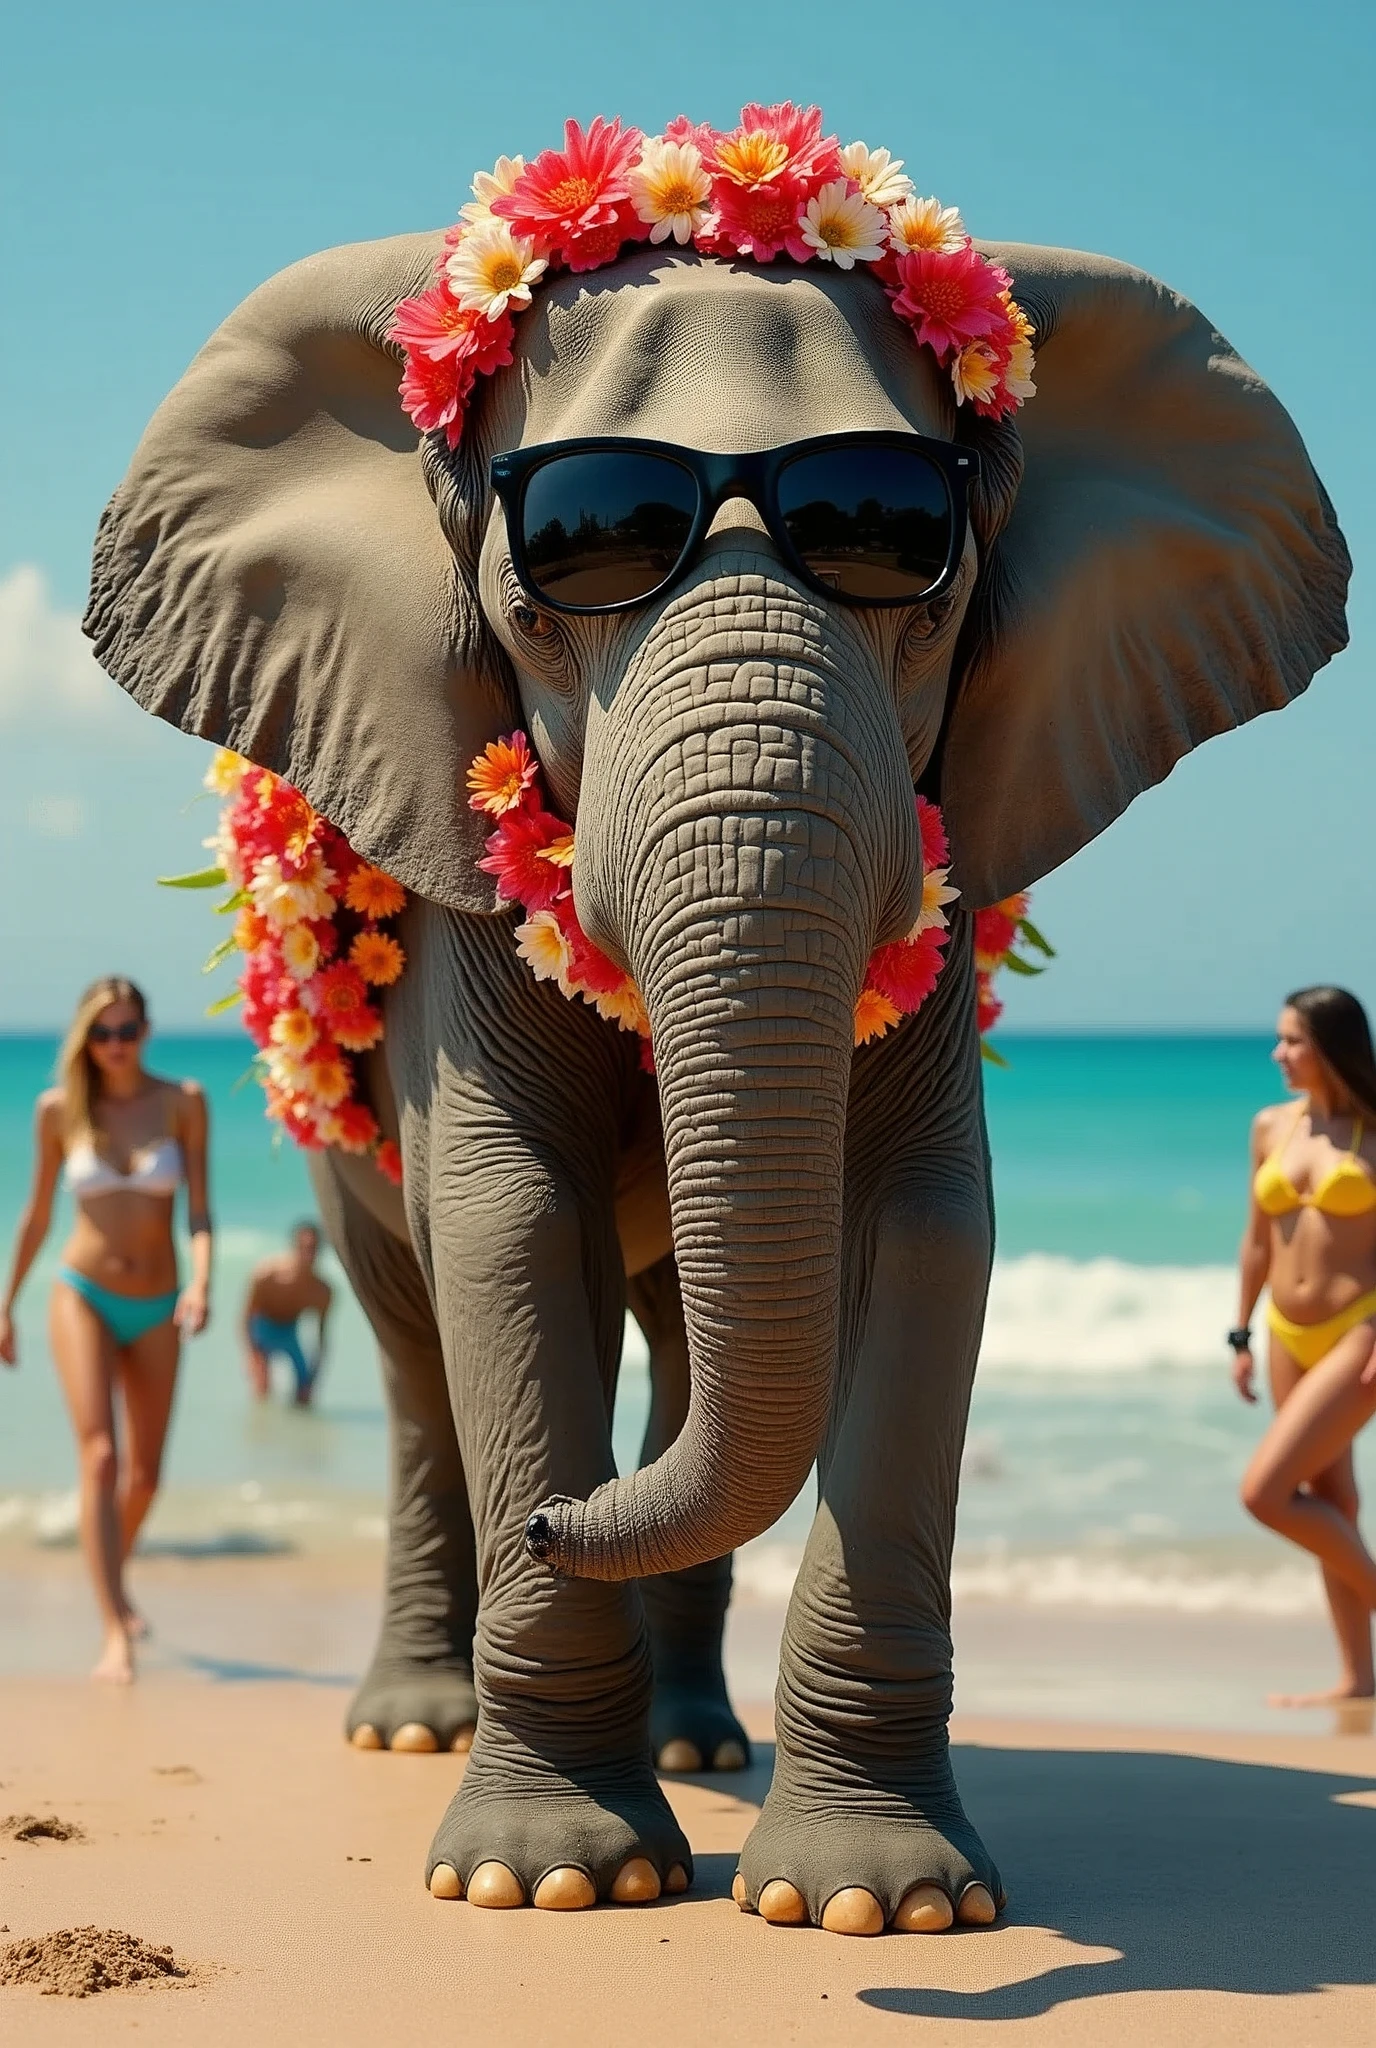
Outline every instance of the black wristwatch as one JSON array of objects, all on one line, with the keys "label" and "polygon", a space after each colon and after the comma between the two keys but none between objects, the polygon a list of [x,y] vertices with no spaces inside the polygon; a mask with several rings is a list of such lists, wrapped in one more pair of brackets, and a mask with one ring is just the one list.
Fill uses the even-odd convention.
[{"label": "black wristwatch", "polygon": [[1229,1330],[1226,1341],[1234,1353],[1250,1352],[1251,1347],[1251,1332],[1249,1327],[1243,1326]]}]

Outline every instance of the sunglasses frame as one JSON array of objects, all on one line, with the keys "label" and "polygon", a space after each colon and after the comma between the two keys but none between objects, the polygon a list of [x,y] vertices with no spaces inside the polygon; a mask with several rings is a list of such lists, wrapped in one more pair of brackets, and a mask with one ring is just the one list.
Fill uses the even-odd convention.
[{"label": "sunglasses frame", "polygon": [[87,1044],[104,1045],[115,1043],[130,1045],[137,1043],[142,1035],[145,1026],[140,1022],[130,1022],[112,1027],[92,1024],[87,1033]]},{"label": "sunglasses frame", "polygon": [[[771,449],[739,454],[719,454],[657,440],[610,436],[576,438],[508,451],[491,459],[490,484],[503,506],[512,567],[523,588],[542,608],[573,615],[608,615],[636,609],[658,598],[680,580],[697,555],[718,510],[730,498],[743,497],[756,507],[781,558],[809,589],[850,607],[890,609],[929,603],[950,587],[963,556],[968,529],[968,487],[980,474],[976,450],[911,432],[858,430],[808,438]],[[529,483],[539,470],[566,456],[602,452],[653,455],[671,460],[695,481],[698,504],[687,539],[671,571],[644,595],[600,605],[571,605],[544,593],[528,571],[521,517]],[[944,477],[950,511],[951,530],[946,564],[933,584],[918,596],[852,597],[813,574],[792,544],[779,507],[777,486],[787,468],[804,456],[835,448],[894,448],[922,453]]]}]

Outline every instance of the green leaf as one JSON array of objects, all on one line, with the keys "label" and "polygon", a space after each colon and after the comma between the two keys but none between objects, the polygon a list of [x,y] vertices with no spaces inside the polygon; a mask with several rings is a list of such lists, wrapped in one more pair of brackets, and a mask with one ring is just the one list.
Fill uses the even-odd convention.
[{"label": "green leaf", "polygon": [[1045,972],[1044,968],[1034,965],[1011,951],[1004,958],[1001,964],[1016,974],[1023,976],[1035,977]]},{"label": "green leaf", "polygon": [[1010,1064],[1005,1058],[994,1049],[987,1039],[981,1039],[980,1048],[982,1060],[1000,1069],[1009,1070]]},{"label": "green leaf", "polygon": [[182,889],[205,889],[222,886],[228,880],[223,869],[219,865],[177,876],[156,878],[159,886]]},{"label": "green leaf", "polygon": [[1049,959],[1057,957],[1055,950],[1031,921],[1024,916],[1018,923],[1018,931],[1031,945],[1045,957]]},{"label": "green leaf", "polygon": [[255,1055],[250,1064],[232,1085],[230,1093],[236,1093],[245,1086],[253,1082],[261,1083],[266,1072],[266,1061],[261,1053]]},{"label": "green leaf", "polygon": [[243,999],[243,992],[238,986],[207,1006],[205,1013],[206,1017],[214,1017],[226,1012]]},{"label": "green leaf", "polygon": [[251,898],[247,890],[241,889],[236,891],[224,901],[215,906],[215,913],[221,916],[234,913],[250,904]]},{"label": "green leaf", "polygon": [[232,934],[218,943],[211,952],[203,966],[202,972],[208,974],[214,971],[231,954],[237,950],[235,940]]}]

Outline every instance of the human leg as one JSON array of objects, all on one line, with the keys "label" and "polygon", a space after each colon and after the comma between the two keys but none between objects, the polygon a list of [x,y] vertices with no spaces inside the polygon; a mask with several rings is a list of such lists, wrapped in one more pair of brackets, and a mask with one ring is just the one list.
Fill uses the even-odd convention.
[{"label": "human leg", "polygon": [[49,1315],[50,1345],[77,1441],[81,1540],[102,1620],[103,1649],[92,1676],[126,1684],[133,1676],[122,1584],[122,1549],[116,1492],[117,1468],[113,1398],[116,1354],[109,1333],[90,1304],[60,1279],[53,1285]]},{"label": "human leg", "polygon": [[127,1560],[157,1490],[175,1390],[180,1354],[180,1331],[171,1319],[142,1334],[118,1353],[118,1378],[124,1406],[125,1440],[119,1487],[122,1558]]},{"label": "human leg", "polygon": [[1255,1518],[1306,1549],[1361,1601],[1368,1614],[1376,1605],[1376,1561],[1367,1550],[1354,1521],[1313,1489],[1312,1482],[1349,1452],[1354,1439],[1376,1410],[1376,1385],[1363,1385],[1362,1374],[1376,1341],[1371,1321],[1348,1332],[1321,1361],[1301,1374],[1293,1359],[1275,1357],[1284,1348],[1272,1334],[1273,1385],[1288,1389],[1243,1478],[1242,1503]]},{"label": "human leg", "polygon": [[[1372,1613],[1360,1596],[1327,1565],[1320,1566],[1340,1657],[1340,1676],[1333,1687],[1310,1693],[1271,1695],[1271,1705],[1294,1707],[1328,1705],[1354,1699],[1370,1699],[1376,1691],[1376,1674],[1373,1670]],[[1355,1474],[1352,1446],[1340,1458],[1309,1481],[1307,1490],[1326,1502],[1356,1528],[1360,1503]]]}]

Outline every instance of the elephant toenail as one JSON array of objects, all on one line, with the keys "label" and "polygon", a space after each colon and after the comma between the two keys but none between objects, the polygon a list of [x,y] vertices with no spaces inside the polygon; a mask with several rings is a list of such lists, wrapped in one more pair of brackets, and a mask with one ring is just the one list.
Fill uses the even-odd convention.
[{"label": "elephant toenail", "polygon": [[618,1903],[635,1903],[650,1902],[659,1898],[662,1889],[659,1875],[651,1862],[645,1857],[633,1857],[622,1866],[615,1879],[610,1894],[612,1900]]},{"label": "elephant toenail", "polygon": [[731,1896],[742,1913],[749,1913],[755,1910],[749,1906],[746,1884],[742,1874],[738,1870],[732,1881]]},{"label": "elephant toenail", "polygon": [[545,1562],[554,1546],[554,1531],[549,1516],[540,1510],[530,1516],[526,1524],[525,1541],[528,1554],[537,1561]]},{"label": "elephant toenail", "polygon": [[884,1913],[878,1899],[863,1887],[847,1887],[832,1896],[823,1911],[821,1925],[825,1931],[854,1936],[875,1936],[884,1931]]},{"label": "elephant toenail", "polygon": [[428,1887],[432,1897],[441,1900],[458,1900],[464,1897],[464,1888],[456,1870],[450,1864],[438,1863],[431,1874]]},{"label": "elephant toenail", "polygon": [[593,1906],[596,1901],[596,1892],[591,1880],[584,1871],[571,1867],[561,1867],[550,1872],[539,1882],[534,1891],[533,1902],[538,1909],[557,1911],[577,1911]]},{"label": "elephant toenail", "polygon": [[702,1755],[696,1744],[684,1738],[674,1738],[663,1745],[658,1754],[658,1767],[661,1771],[674,1774],[701,1772],[703,1766]]},{"label": "elephant toenail", "polygon": [[352,1746],[361,1751],[379,1751],[385,1747],[381,1734],[372,1724],[362,1723],[353,1730],[349,1738]]},{"label": "elephant toenail", "polygon": [[787,1926],[807,1925],[809,1917],[806,1904],[800,1892],[787,1880],[773,1880],[764,1887],[759,1896],[758,1912],[770,1925]]},{"label": "elephant toenail", "polygon": [[995,1921],[997,1911],[992,1894],[986,1886],[978,1882],[972,1882],[962,1894],[956,1912],[956,1918],[964,1926],[989,1926]]},{"label": "elephant toenail", "polygon": [[688,1873],[682,1864],[676,1863],[670,1867],[664,1882],[664,1890],[666,1894],[676,1895],[687,1891],[690,1882]]},{"label": "elephant toenail", "polygon": [[474,1740],[475,1730],[474,1726],[470,1725],[457,1730],[449,1746],[451,1753],[460,1754],[467,1754],[471,1749]]},{"label": "elephant toenail", "polygon": [[940,1886],[934,1883],[922,1883],[910,1889],[899,1904],[891,1924],[894,1932],[939,1933],[949,1928],[954,1921],[954,1910],[948,1896]]},{"label": "elephant toenail", "polygon": [[395,1752],[415,1754],[433,1754],[439,1752],[440,1744],[432,1729],[418,1722],[408,1722],[395,1731],[391,1739],[390,1748]]},{"label": "elephant toenail", "polygon": [[468,1903],[476,1906],[495,1909],[511,1909],[525,1905],[525,1893],[520,1881],[510,1869],[499,1861],[491,1860],[480,1865],[470,1877],[467,1888]]},{"label": "elephant toenail", "polygon": [[718,1744],[713,1756],[713,1769],[719,1771],[737,1771],[745,1768],[747,1760],[746,1752],[742,1744],[736,1738],[729,1738]]}]

